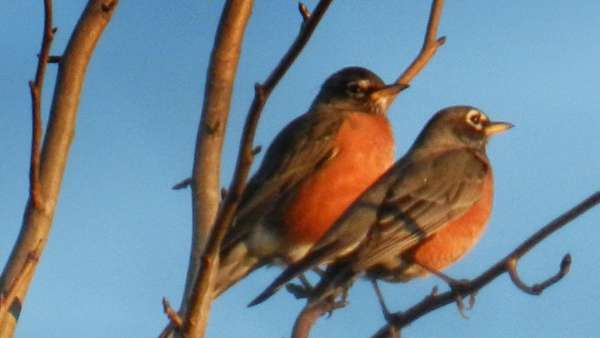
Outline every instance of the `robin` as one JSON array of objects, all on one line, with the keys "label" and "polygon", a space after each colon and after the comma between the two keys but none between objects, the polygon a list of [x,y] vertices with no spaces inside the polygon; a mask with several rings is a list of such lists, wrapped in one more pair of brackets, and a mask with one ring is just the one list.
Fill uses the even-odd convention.
[{"label": "robin", "polygon": [[249,182],[242,198],[235,222],[224,240],[220,256],[220,268],[214,291],[216,297],[242,278],[259,267],[272,263],[289,264],[298,261],[321,237],[349,205],[394,163],[394,144],[391,126],[386,116],[386,112],[394,97],[407,85],[397,84],[386,85],[375,73],[360,67],[349,67],[336,72],[325,81],[307,113],[295,119],[280,132],[268,149],[259,169]]},{"label": "robin", "polygon": [[345,291],[359,274],[366,272],[369,278],[393,281],[405,281],[411,278],[424,275],[429,271],[440,271],[458,260],[474,246],[482,234],[491,211],[493,190],[492,170],[486,154],[486,142],[493,135],[511,128],[511,124],[504,122],[492,122],[481,110],[468,106],[455,106],[441,110],[432,117],[408,152],[352,204],[302,260],[290,266],[263,292],[249,305],[255,305],[267,299],[283,285],[305,270],[326,262],[332,262],[316,287],[310,292],[309,303],[334,298],[341,291]]}]

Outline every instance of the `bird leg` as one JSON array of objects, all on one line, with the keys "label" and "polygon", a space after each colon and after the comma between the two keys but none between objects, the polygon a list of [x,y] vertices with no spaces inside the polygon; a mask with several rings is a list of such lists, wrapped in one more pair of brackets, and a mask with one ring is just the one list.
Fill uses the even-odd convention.
[{"label": "bird leg", "polygon": [[390,323],[392,319],[392,315],[389,309],[385,303],[381,290],[376,279],[372,279],[370,280],[371,282],[373,287],[383,315],[385,319],[388,323]]},{"label": "bird leg", "polygon": [[370,279],[372,284],[378,301],[380,305],[384,318],[389,325],[388,338],[400,338],[400,330],[396,326],[392,324],[395,316],[392,312],[390,312],[385,302],[380,288],[378,283],[376,279]]}]

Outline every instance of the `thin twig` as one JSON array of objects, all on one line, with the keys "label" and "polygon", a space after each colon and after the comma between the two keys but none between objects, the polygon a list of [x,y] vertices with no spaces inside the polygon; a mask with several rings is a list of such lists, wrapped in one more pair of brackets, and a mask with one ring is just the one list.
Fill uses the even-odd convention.
[{"label": "thin twig", "polygon": [[[421,301],[410,308],[406,311],[396,313],[392,315],[392,321],[380,329],[373,337],[380,338],[385,337],[390,325],[400,329],[429,313],[439,308],[454,302],[457,296],[465,296],[476,292],[504,273],[509,272],[512,266],[516,266],[516,261],[553,233],[600,203],[600,190],[587,198],[546,225],[531,236],[508,255],[477,277],[469,282],[465,282],[464,286],[460,290],[456,289],[440,294],[427,296]],[[560,280],[568,271],[570,264],[570,258],[567,254],[562,260],[560,272],[549,279],[531,288],[531,294],[539,294],[538,290],[542,290]],[[520,289],[525,291],[524,288],[515,283]],[[521,282],[526,289],[530,288]]]},{"label": "thin twig", "polygon": [[192,184],[193,180],[191,177],[189,177],[185,179],[176,184],[171,188],[174,190],[179,190],[187,188]]},{"label": "thin twig", "polygon": [[49,58],[50,49],[56,29],[52,27],[52,0],[44,0],[44,29],[41,47],[38,59],[36,74],[34,80],[29,82],[30,92],[32,104],[32,133],[29,180],[30,178],[30,198],[35,208],[42,209],[43,201],[42,187],[40,181],[41,140],[43,131],[41,116],[41,99],[45,74]]},{"label": "thin twig", "polygon": [[445,43],[446,38],[444,37],[437,38],[437,33],[441,17],[443,5],[443,0],[433,0],[430,12],[426,33],[422,47],[418,55],[403,73],[399,77],[395,83],[408,85],[427,64],[434,55],[439,47]]},{"label": "thin twig", "polygon": [[222,241],[237,209],[239,199],[243,192],[254,156],[253,141],[260,114],[271,92],[295,60],[308,41],[332,0],[321,0],[309,20],[304,23],[297,38],[279,63],[262,85],[255,84],[255,95],[246,119],[240,145],[236,166],[231,184],[222,207],[219,212],[202,258],[202,262],[190,298],[189,314],[184,322],[182,336],[186,337],[191,336],[191,332],[197,332],[199,326],[201,331],[205,327],[212,298],[212,286],[215,272],[218,268],[218,255]]},{"label": "thin twig", "polygon": [[180,329],[182,325],[182,320],[178,313],[173,309],[170,303],[166,297],[163,297],[162,303],[163,305],[163,310],[176,330]]},{"label": "thin twig", "polygon": [[517,270],[518,259],[512,258],[506,261],[506,269],[514,285],[524,292],[531,295],[539,295],[547,288],[551,286],[561,280],[570,270],[572,260],[570,254],[566,254],[563,258],[560,265],[559,271],[554,275],[550,277],[544,281],[530,286],[525,283],[519,276]]}]

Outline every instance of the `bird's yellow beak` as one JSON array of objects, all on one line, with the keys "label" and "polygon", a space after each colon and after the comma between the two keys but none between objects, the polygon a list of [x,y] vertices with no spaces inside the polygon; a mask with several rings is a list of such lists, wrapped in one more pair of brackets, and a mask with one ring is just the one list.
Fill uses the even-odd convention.
[{"label": "bird's yellow beak", "polygon": [[503,132],[514,127],[514,125],[510,123],[506,122],[493,122],[491,121],[486,124],[484,128],[484,132],[487,137]]},{"label": "bird's yellow beak", "polygon": [[372,92],[370,95],[371,100],[376,101],[378,101],[383,98],[390,98],[396,95],[402,91],[403,90],[409,87],[409,85],[405,84],[398,84],[394,83],[394,84],[387,85],[382,88]]}]

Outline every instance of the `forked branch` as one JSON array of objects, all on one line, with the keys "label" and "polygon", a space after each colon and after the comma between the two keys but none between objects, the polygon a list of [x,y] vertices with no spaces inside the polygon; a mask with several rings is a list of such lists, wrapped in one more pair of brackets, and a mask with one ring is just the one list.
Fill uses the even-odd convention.
[{"label": "forked branch", "polygon": [[379,330],[373,337],[378,338],[387,337],[391,327],[399,330],[427,314],[439,308],[452,303],[457,299],[475,293],[501,275],[506,272],[510,274],[513,281],[519,289],[529,294],[538,295],[546,288],[559,281],[568,273],[571,262],[570,255],[565,255],[562,259],[559,272],[545,281],[530,287],[520,280],[516,272],[516,264],[520,258],[553,233],[600,203],[600,191],[598,191],[558,217],[536,232],[509,254],[476,278],[464,284],[460,289],[455,289],[441,294],[429,295],[406,311],[394,313],[390,322]]},{"label": "forked branch", "polygon": [[33,81],[29,81],[30,92],[32,104],[32,133],[30,163],[30,171],[29,175],[30,185],[29,191],[31,200],[34,207],[40,209],[43,203],[42,188],[40,181],[41,140],[43,131],[41,117],[41,97],[46,69],[49,62],[49,57],[50,49],[56,29],[52,27],[52,0],[44,0],[44,30],[40,52],[38,56],[38,60],[35,78]]}]

